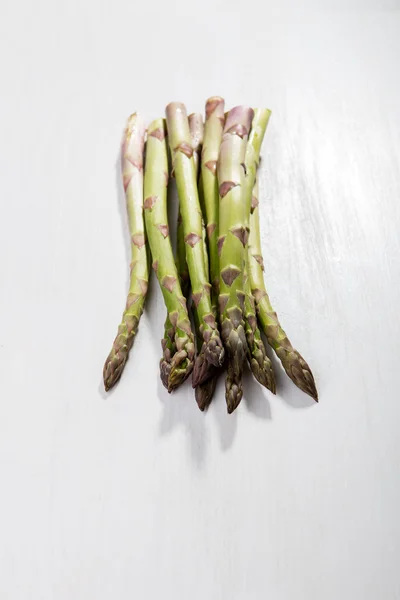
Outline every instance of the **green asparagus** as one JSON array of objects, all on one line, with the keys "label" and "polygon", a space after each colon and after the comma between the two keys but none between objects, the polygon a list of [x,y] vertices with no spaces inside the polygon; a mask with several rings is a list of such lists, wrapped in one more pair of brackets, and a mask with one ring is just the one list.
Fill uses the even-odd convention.
[{"label": "green asparagus", "polygon": [[228,371],[226,379],[226,398],[228,413],[233,412],[240,402],[243,394],[242,383],[243,364],[246,357],[247,347],[243,316],[245,296],[244,289],[244,261],[246,240],[245,219],[246,208],[244,194],[244,163],[247,140],[253,116],[253,109],[243,106],[238,106],[229,111],[226,119],[217,167],[219,186],[219,227],[218,248],[220,264],[220,282],[219,307],[223,340],[228,354]]},{"label": "green asparagus", "polygon": [[259,321],[270,345],[280,360],[287,374],[298,387],[318,402],[318,395],[313,375],[308,365],[298,351],[294,349],[281,326],[276,313],[273,309],[265,286],[263,274],[264,267],[261,249],[259,216],[258,183],[256,179],[252,197],[250,223],[249,248],[249,270],[252,290],[256,303],[256,307]]},{"label": "green asparagus", "polygon": [[110,390],[120,378],[124,368],[137,331],[139,322],[143,309],[148,286],[148,280],[149,272],[147,246],[144,230],[143,211],[143,157],[145,130],[144,120],[135,113],[128,118],[121,152],[123,181],[126,197],[131,245],[130,283],[126,306],[112,349],[105,363],[103,371],[104,384],[106,391]]},{"label": "green asparagus", "polygon": [[168,312],[166,324],[166,335],[162,341],[164,355],[160,362],[160,372],[163,383],[170,392],[183,382],[192,371],[194,356],[194,342],[185,299],[182,292],[170,242],[167,212],[168,163],[165,120],[157,119],[151,123],[148,129],[144,185],[144,203],[146,228],[154,266]]},{"label": "green asparagus", "polygon": [[208,247],[210,270],[210,275],[212,287],[212,306],[214,314],[217,315],[217,302],[219,290],[219,261],[217,244],[218,236],[218,221],[219,199],[217,172],[217,164],[225,119],[224,114],[224,100],[220,97],[215,96],[208,99],[205,108],[206,116],[204,132],[204,139],[201,164],[201,180],[203,188],[205,222],[208,241]]},{"label": "green asparagus", "polygon": [[[190,280],[188,268],[186,260],[186,254],[182,216],[179,207],[177,225],[177,242],[176,263],[184,296],[187,298],[190,290]],[[191,140],[193,151],[193,158],[195,163],[196,177],[197,179],[199,160],[203,139],[203,125],[202,116],[198,113],[192,113],[188,118],[190,130]]]},{"label": "green asparagus", "polygon": [[252,295],[250,280],[248,273],[248,248],[247,244],[248,238],[251,203],[252,192],[256,177],[256,170],[259,163],[261,146],[264,137],[270,114],[269,109],[255,109],[251,129],[246,148],[245,163],[245,175],[244,190],[246,210],[245,220],[246,240],[244,275],[245,308],[244,313],[245,327],[248,350],[247,356],[250,367],[256,379],[273,393],[277,392],[275,378],[271,362],[267,355],[257,322],[254,299]]},{"label": "green asparagus", "polygon": [[[192,376],[193,386],[195,389],[195,398],[200,410],[204,411],[210,403],[216,386],[218,374],[217,368],[206,360],[204,350],[205,345],[203,343],[200,331],[200,322],[196,310],[193,310],[198,354]],[[188,119],[192,146],[194,152],[193,156],[195,164],[196,177],[198,177],[200,166],[200,162],[203,138],[203,122],[200,114],[191,114]],[[186,279],[187,268],[185,252],[184,236],[181,217],[178,225],[177,238],[177,261],[178,271],[182,280]],[[202,222],[202,230],[205,254],[204,262],[207,279],[209,279],[209,270],[207,248],[205,237],[205,229],[204,222]],[[202,198],[201,179],[199,182],[199,188],[200,204]]]},{"label": "green asparagus", "polygon": [[211,309],[210,290],[211,286],[208,281],[204,263],[205,251],[202,233],[202,216],[196,182],[196,174],[187,115],[184,105],[180,103],[170,103],[167,107],[166,112],[170,147],[174,172],[177,185],[183,224],[186,258],[189,271],[192,289],[192,297],[199,317],[200,331],[205,347],[205,355],[207,360],[218,367],[222,363],[224,358],[224,349],[220,337],[215,317]]}]

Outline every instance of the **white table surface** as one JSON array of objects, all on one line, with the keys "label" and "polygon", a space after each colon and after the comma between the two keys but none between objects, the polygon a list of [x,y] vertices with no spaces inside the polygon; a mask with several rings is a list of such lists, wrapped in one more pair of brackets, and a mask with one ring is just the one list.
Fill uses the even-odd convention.
[{"label": "white table surface", "polygon": [[[400,284],[400,23],[399,2],[349,2],[347,10],[288,12],[263,2],[204,2],[148,3],[77,1],[2,2],[0,23],[1,99],[0,371],[1,375],[0,460],[0,596],[2,600],[123,600],[127,599],[204,600],[389,600],[400,598],[400,489],[399,476],[400,446],[399,342]],[[246,397],[233,416],[226,415],[222,380],[208,414],[199,413],[189,384],[168,397],[157,376],[165,309],[154,276],[140,331],[120,384],[108,397],[102,390],[101,372],[121,315],[127,287],[129,252],[118,160],[119,144],[126,117],[137,108],[149,120],[163,114],[167,101],[183,100],[190,111],[202,110],[207,96],[223,94],[230,107],[241,102],[273,109],[264,149],[261,177],[263,250],[270,296],[293,343],[312,365],[321,397],[316,406],[278,370],[278,394],[274,398],[246,376]]]}]

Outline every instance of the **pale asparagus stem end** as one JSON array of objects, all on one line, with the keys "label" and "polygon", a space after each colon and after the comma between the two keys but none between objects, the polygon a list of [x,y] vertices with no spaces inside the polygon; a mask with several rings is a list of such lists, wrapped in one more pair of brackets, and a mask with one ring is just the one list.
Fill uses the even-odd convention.
[{"label": "pale asparagus stem end", "polygon": [[235,107],[230,110],[226,116],[225,124],[224,129],[224,134],[229,133],[243,137],[249,135],[251,125],[254,115],[254,110],[246,106],[239,105]]},{"label": "pale asparagus stem end", "polygon": [[203,143],[204,131],[204,127],[202,115],[199,113],[192,113],[188,118],[191,137],[192,146],[195,152],[199,152]]},{"label": "pale asparagus stem end", "polygon": [[220,109],[218,113],[223,119],[224,117],[224,104],[225,102],[223,98],[219,96],[215,96],[208,98],[206,102],[206,121],[216,109],[216,108],[220,107]]},{"label": "pale asparagus stem end", "polygon": [[[199,171],[200,165],[200,160],[203,141],[204,133],[204,127],[202,115],[199,113],[192,113],[188,118],[190,132],[191,142],[193,150],[193,157],[197,179]],[[199,194],[200,196],[200,189]]]}]

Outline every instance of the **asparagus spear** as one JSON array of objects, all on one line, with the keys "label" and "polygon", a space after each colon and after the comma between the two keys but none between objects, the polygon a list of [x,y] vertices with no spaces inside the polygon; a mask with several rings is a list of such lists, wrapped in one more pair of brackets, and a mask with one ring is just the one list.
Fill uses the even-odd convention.
[{"label": "asparagus spear", "polygon": [[194,350],[194,342],[186,305],[186,300],[183,296],[173,255],[169,234],[167,206],[168,162],[165,121],[160,118],[151,123],[148,129],[144,185],[144,203],[146,228],[153,260],[153,267],[156,272],[168,313],[166,324],[166,335],[162,343],[164,355],[160,362],[161,378],[169,393],[185,380],[193,368]]},{"label": "asparagus spear", "polygon": [[[204,352],[199,352],[192,378],[205,382],[197,384],[195,388],[195,397],[200,410],[204,411],[210,403],[215,389],[217,380],[216,367],[207,361]],[[196,173],[196,177],[198,177],[203,136],[203,123],[201,115],[197,114],[191,114],[188,119]],[[177,240],[177,252],[176,263],[181,281],[181,285],[185,285],[187,292],[190,285],[186,260],[184,236],[182,218],[179,213],[178,219]],[[196,334],[197,350],[202,349],[204,346],[200,330],[200,324],[196,309],[194,312],[194,319]],[[205,254],[204,257],[204,263],[208,280],[209,277],[209,271],[207,249],[205,241],[205,229],[204,222],[202,222],[202,230]],[[201,196],[201,191],[199,188],[199,196]]]},{"label": "asparagus spear", "polygon": [[217,164],[225,119],[224,114],[224,102],[223,98],[215,96],[208,99],[205,106],[206,118],[204,132],[204,139],[201,166],[201,179],[203,188],[204,200],[204,210],[208,243],[208,248],[212,289],[212,306],[214,314],[217,315],[217,302],[219,290],[219,261],[217,244],[218,236],[218,217],[219,197],[217,175]]},{"label": "asparagus spear", "polygon": [[[190,290],[190,280],[188,268],[186,260],[185,250],[185,246],[182,216],[179,208],[177,223],[177,249],[175,261],[183,294],[185,298],[188,298]],[[191,132],[191,136],[194,153],[193,158],[198,161],[198,157],[201,151],[202,138],[203,134],[203,129],[202,118],[200,114],[195,113],[188,116]],[[169,341],[168,331],[171,330],[168,317],[165,326],[165,340]],[[168,343],[168,351],[173,353],[173,348]],[[195,166],[197,167],[197,162]]]},{"label": "asparagus spear", "polygon": [[[260,384],[269,389],[272,393],[276,392],[275,378],[271,362],[267,355],[257,322],[254,299],[252,295],[250,280],[248,273],[248,248],[246,245],[244,274],[245,308],[244,312],[246,337],[248,345],[247,359],[253,374]],[[256,177],[256,170],[259,163],[261,146],[271,113],[268,109],[255,109],[250,133],[246,149],[245,162],[245,177],[244,188],[246,211],[245,219],[246,239],[248,238],[252,192]]]},{"label": "asparagus spear", "polygon": [[223,363],[224,352],[216,321],[211,309],[210,288],[205,268],[205,255],[202,234],[202,216],[196,182],[196,174],[188,122],[185,106],[180,103],[170,103],[166,109],[166,113],[173,167],[177,185],[182,217],[187,261],[192,288],[192,295],[199,319],[201,336],[205,345],[204,350],[207,361],[217,366]]},{"label": "asparagus spear", "polygon": [[[217,175],[217,163],[225,118],[224,113],[224,100],[216,96],[208,99],[206,103],[206,119],[205,123],[203,147],[201,159],[201,171],[200,184],[202,188],[203,204],[202,208],[205,221],[205,230],[207,234],[207,242],[206,247],[208,251],[209,265],[212,286],[211,301],[213,314],[217,317],[218,310],[219,272],[219,263],[217,246],[218,232],[218,209],[219,199]],[[200,409],[204,410],[211,402],[216,386],[220,371],[213,366],[207,370],[201,371],[200,379],[204,382],[197,385],[195,392],[197,402]],[[197,381],[193,381],[194,387]]]},{"label": "asparagus spear", "polygon": [[104,384],[106,391],[110,390],[120,378],[124,368],[137,331],[140,318],[142,313],[148,286],[148,277],[149,273],[148,264],[147,246],[144,232],[143,209],[143,158],[145,127],[144,120],[136,112],[128,118],[121,152],[123,181],[126,197],[131,244],[130,286],[125,309],[112,349],[106,360],[103,371]]},{"label": "asparagus spear", "polygon": [[247,344],[244,327],[243,313],[245,300],[243,271],[246,239],[245,221],[246,211],[244,192],[244,163],[247,140],[253,114],[253,109],[243,106],[238,106],[229,111],[226,119],[217,167],[219,186],[219,230],[218,247],[220,263],[220,284],[219,305],[223,340],[228,354],[228,371],[226,381],[226,398],[228,413],[232,412],[239,404],[243,395],[242,384],[243,365],[247,350]]},{"label": "asparagus spear", "polygon": [[[180,208],[178,212],[177,229],[177,244],[176,263],[184,296],[187,298],[190,290],[190,280],[188,268],[186,260],[185,239],[184,241],[183,223]],[[198,113],[194,113],[188,116],[190,130],[191,140],[193,151],[193,158],[195,163],[196,179],[198,175],[198,167],[203,138],[203,123],[201,115]]]},{"label": "asparagus spear", "polygon": [[[188,268],[186,260],[186,252],[182,216],[179,206],[177,225],[177,244],[176,263],[184,296],[187,298],[190,290],[190,280]],[[198,177],[199,167],[199,163],[203,139],[203,123],[202,116],[198,113],[192,113],[188,118],[190,133],[191,143],[193,150],[193,158],[195,167],[196,181]],[[199,201],[200,199],[200,192],[199,194]]]},{"label": "asparagus spear", "polygon": [[252,290],[256,303],[258,318],[269,344],[274,350],[281,362],[287,374],[298,387],[318,402],[318,395],[313,375],[308,365],[298,351],[294,349],[281,326],[276,313],[272,307],[265,286],[263,274],[264,267],[261,249],[259,218],[258,185],[257,179],[254,187],[251,207],[249,245],[249,270]]},{"label": "asparagus spear", "polygon": [[[192,378],[192,384],[195,389],[195,397],[200,410],[204,410],[210,404],[215,389],[218,376],[217,368],[211,363],[207,361],[205,354],[205,345],[201,343],[201,336],[199,328],[200,324],[197,311],[194,311],[194,317],[197,333],[197,343],[198,353]],[[204,126],[202,117],[199,113],[195,113],[189,116],[189,126],[192,146],[194,151],[193,155],[196,172],[196,177],[198,178],[199,198],[202,211],[202,232],[204,251],[204,265],[208,281],[210,280],[208,251],[207,248],[206,229],[204,221],[205,210],[204,201],[204,192],[201,175],[199,179],[204,132]],[[217,316],[214,306],[212,302],[212,308],[214,316]],[[213,292],[211,296],[213,301]]]}]

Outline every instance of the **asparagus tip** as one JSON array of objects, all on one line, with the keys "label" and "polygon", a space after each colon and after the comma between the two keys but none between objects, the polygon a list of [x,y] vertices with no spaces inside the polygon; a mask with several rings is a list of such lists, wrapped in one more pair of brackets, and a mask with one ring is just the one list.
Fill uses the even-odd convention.
[{"label": "asparagus tip", "polygon": [[173,391],[183,383],[187,378],[190,374],[193,368],[193,362],[186,359],[182,364],[172,365],[170,371],[167,384],[167,388],[169,393]]},{"label": "asparagus tip", "polygon": [[215,334],[207,343],[205,349],[205,356],[208,362],[217,367],[221,367],[224,361],[225,357],[225,351],[217,330],[215,330]]},{"label": "asparagus tip", "polygon": [[274,394],[276,394],[276,384],[274,372],[272,368],[272,365],[269,359],[266,355],[264,350],[264,353],[258,352],[254,355],[254,353],[249,361],[251,370],[254,376],[259,383],[263,386],[269,390]]},{"label": "asparagus tip", "polygon": [[293,349],[288,352],[281,348],[277,353],[288,375],[296,385],[300,389],[311,397],[318,403],[318,394],[314,378],[310,368],[298,351]]},{"label": "asparagus tip", "polygon": [[126,363],[127,357],[123,357],[118,353],[109,356],[106,361],[104,367],[103,371],[103,375],[104,387],[106,392],[110,391],[119,380],[120,379]]},{"label": "asparagus tip", "polygon": [[237,408],[240,403],[242,399],[243,394],[242,381],[242,371],[238,372],[233,366],[232,364],[228,364],[228,370],[226,378],[226,392],[225,394],[228,414],[230,414]]},{"label": "asparagus tip", "polygon": [[202,412],[207,408],[211,402],[216,386],[217,380],[217,376],[216,374],[204,383],[196,388],[195,393],[195,397],[197,404],[199,408]]},{"label": "asparagus tip", "polygon": [[231,392],[226,394],[227,410],[228,414],[232,414],[236,409],[240,403],[242,398],[242,391],[237,390],[236,389],[235,392]]},{"label": "asparagus tip", "polygon": [[215,365],[209,362],[206,358],[206,345],[204,342],[201,350],[195,360],[192,377],[192,387],[195,388],[203,384],[212,377],[215,371]]}]

